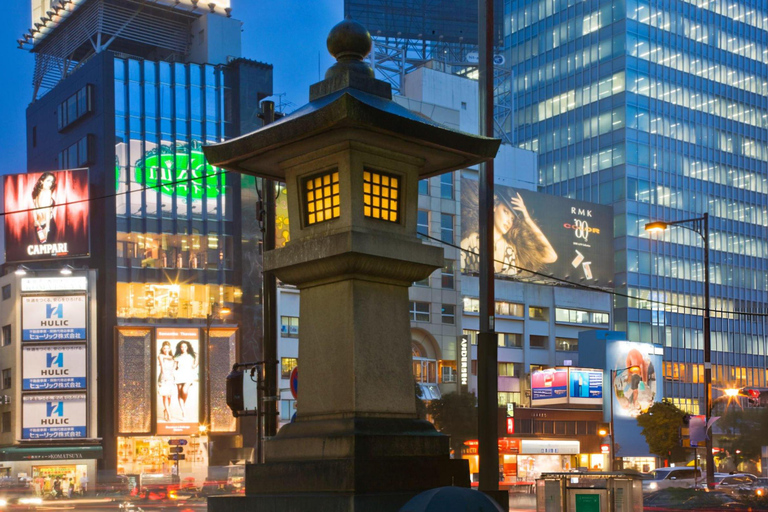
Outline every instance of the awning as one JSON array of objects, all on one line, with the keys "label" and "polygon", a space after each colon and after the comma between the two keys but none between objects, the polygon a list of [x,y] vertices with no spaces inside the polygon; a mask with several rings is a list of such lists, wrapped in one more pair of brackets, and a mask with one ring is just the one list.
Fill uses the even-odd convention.
[{"label": "awning", "polygon": [[56,461],[78,459],[101,459],[103,455],[103,450],[101,446],[68,446],[64,447],[14,447],[0,448],[0,461],[17,461],[52,460]]}]

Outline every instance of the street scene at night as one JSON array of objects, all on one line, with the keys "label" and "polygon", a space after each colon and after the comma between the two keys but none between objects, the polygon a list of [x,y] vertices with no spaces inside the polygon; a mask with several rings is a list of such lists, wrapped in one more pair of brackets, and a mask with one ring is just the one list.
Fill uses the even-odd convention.
[{"label": "street scene at night", "polygon": [[0,511],[356,512],[497,511],[600,512],[768,510],[768,7],[763,0],[286,0],[15,0],[5,7],[0,56],[9,71],[3,83],[0,184]]}]

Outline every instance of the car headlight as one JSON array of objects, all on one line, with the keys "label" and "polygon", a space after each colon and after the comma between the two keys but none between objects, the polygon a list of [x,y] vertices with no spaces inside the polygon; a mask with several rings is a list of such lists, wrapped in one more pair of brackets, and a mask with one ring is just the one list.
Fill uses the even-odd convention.
[{"label": "car headlight", "polygon": [[756,495],[759,496],[763,496],[764,493],[762,489],[757,489],[756,491]]},{"label": "car headlight", "polygon": [[3,499],[0,498],[0,507],[5,507],[7,504],[7,500]]},{"label": "car headlight", "polygon": [[656,490],[658,486],[659,485],[655,482],[651,482],[649,485],[649,488],[652,490]]},{"label": "car headlight", "polygon": [[32,497],[34,498],[21,498],[19,499],[19,503],[25,505],[40,505],[44,502],[41,498],[37,497]]}]

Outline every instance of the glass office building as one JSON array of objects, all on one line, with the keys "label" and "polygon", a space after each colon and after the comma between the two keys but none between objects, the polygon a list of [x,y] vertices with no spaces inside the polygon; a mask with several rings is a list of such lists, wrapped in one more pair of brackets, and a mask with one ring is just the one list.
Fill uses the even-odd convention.
[{"label": "glass office building", "polygon": [[512,68],[515,113],[513,137],[517,145],[539,153],[539,191],[614,206],[615,215],[615,329],[627,332],[630,340],[660,343],[665,347],[664,395],[686,410],[703,414],[703,365],[704,251],[701,236],[681,225],[650,237],[643,227],[649,220],[682,221],[709,213],[712,328],[713,387],[715,400],[723,388],[766,385],[766,336],[768,305],[768,165],[768,11],[764,2],[756,0],[506,0],[504,11],[505,49]]}]

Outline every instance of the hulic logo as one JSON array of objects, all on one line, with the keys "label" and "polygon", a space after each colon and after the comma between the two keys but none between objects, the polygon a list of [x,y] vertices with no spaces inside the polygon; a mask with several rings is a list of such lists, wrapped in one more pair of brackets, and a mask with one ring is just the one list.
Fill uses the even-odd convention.
[{"label": "hulic logo", "polygon": [[55,415],[61,417],[64,413],[64,404],[63,400],[58,402],[46,402],[46,417],[51,417]]},{"label": "hulic logo", "polygon": [[50,304],[46,304],[46,318],[49,319],[53,318],[54,316],[60,319],[63,318],[63,304],[58,304],[54,305]]},{"label": "hulic logo", "polygon": [[46,367],[49,368],[53,367],[54,365],[60,368],[64,367],[63,366],[63,352],[57,353],[46,353]]}]

